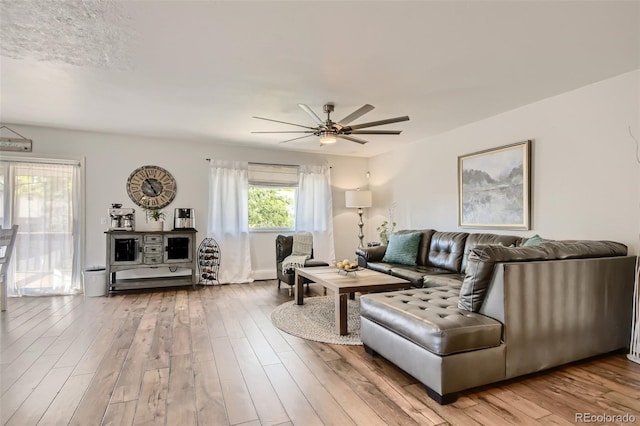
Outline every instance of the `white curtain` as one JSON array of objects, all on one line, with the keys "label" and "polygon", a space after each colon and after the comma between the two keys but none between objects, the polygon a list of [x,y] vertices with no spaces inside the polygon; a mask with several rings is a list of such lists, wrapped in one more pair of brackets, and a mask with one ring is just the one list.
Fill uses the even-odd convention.
[{"label": "white curtain", "polygon": [[239,161],[212,160],[210,162],[210,179],[209,192],[210,212],[208,220],[208,235],[216,240],[220,246],[221,260],[218,280],[222,283],[243,283],[253,281],[251,277],[250,245],[248,219],[248,163]]},{"label": "white curtain", "polygon": [[3,164],[4,185],[2,185],[3,198],[3,226],[19,225],[18,235],[11,263],[8,296],[36,295],[62,295],[75,294],[81,291],[80,251],[80,193],[80,164],[27,163],[10,161]]},{"label": "white curtain", "polygon": [[335,254],[333,234],[333,222],[332,199],[330,176],[330,169],[328,165],[300,165],[298,193],[296,211],[296,231],[308,231],[313,234],[314,258],[330,262],[335,259]]},{"label": "white curtain", "polygon": [[630,345],[630,352],[627,358],[636,363],[640,364],[640,259],[636,259],[635,280],[634,292],[633,307],[632,329],[632,333]]}]

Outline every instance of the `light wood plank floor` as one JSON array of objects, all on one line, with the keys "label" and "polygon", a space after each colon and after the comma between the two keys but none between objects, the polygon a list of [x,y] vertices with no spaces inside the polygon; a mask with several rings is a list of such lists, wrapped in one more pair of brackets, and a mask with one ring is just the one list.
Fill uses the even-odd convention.
[{"label": "light wood plank floor", "polygon": [[[8,311],[1,314],[0,359],[2,424],[13,425],[273,425],[453,425],[576,424],[576,413],[616,416],[631,415],[640,423],[640,366],[627,360],[624,354],[613,354],[467,392],[453,404],[442,407],[431,400],[416,381],[380,357],[371,358],[360,346],[333,346],[306,341],[281,332],[273,326],[268,315],[274,307],[290,299],[286,288],[277,289],[275,280],[247,284],[192,288],[164,289],[94,298],[58,297],[9,299]],[[311,295],[321,295],[321,288],[311,285]]]}]

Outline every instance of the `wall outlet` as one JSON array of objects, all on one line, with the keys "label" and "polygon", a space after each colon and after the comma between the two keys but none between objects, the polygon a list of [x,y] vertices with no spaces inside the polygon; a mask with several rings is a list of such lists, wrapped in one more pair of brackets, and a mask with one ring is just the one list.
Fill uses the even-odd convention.
[{"label": "wall outlet", "polygon": [[106,217],[101,217],[100,220],[101,225],[106,225]]}]

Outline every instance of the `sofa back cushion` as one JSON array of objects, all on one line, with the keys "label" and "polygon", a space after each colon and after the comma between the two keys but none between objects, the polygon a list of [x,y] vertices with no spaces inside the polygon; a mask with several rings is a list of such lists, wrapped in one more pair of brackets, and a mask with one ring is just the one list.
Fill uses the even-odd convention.
[{"label": "sofa back cushion", "polygon": [[520,247],[511,248],[497,245],[480,245],[470,251],[465,277],[460,292],[458,307],[469,311],[478,312],[483,304],[488,287],[493,275],[495,264],[499,262],[543,261],[618,256],[626,256],[628,247],[619,243],[608,241],[584,241],[566,240],[564,241],[548,241],[536,246]]},{"label": "sofa back cushion", "polygon": [[436,231],[432,235],[428,258],[428,265],[433,266],[455,272],[460,272],[466,239],[469,234],[462,232],[440,232]]},{"label": "sofa back cushion", "polygon": [[466,271],[468,260],[468,256],[472,249],[479,245],[501,245],[507,247],[512,246],[520,246],[525,239],[526,238],[508,235],[501,235],[486,233],[477,233],[473,234],[469,234],[466,240],[464,250],[461,269],[462,274]]}]

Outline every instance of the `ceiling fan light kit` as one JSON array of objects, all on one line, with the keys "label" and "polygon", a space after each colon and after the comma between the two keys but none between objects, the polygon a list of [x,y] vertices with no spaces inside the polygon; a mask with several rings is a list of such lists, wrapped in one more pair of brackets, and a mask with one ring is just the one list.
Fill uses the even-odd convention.
[{"label": "ceiling fan light kit", "polygon": [[320,137],[320,144],[322,145],[333,144],[337,143],[337,136],[334,134],[330,132],[324,132]]},{"label": "ceiling fan light kit", "polygon": [[361,130],[361,129],[410,120],[408,116],[404,116],[353,125],[348,124],[375,108],[367,103],[341,120],[337,122],[332,121],[330,115],[334,110],[334,104],[328,103],[323,106],[323,110],[326,114],[327,118],[324,122],[311,108],[304,104],[298,104],[299,107],[309,115],[316,125],[316,127],[312,127],[278,120],[254,116],[253,118],[280,123],[303,128],[308,130],[282,131],[256,131],[251,133],[300,133],[305,135],[285,140],[279,143],[285,143],[313,136],[320,137],[320,146],[335,144],[338,138],[365,145],[368,141],[352,135],[399,135],[403,131],[395,130]]}]

